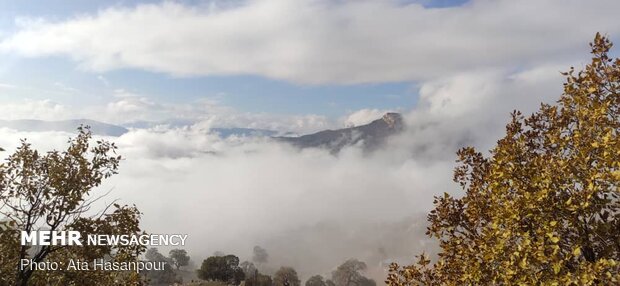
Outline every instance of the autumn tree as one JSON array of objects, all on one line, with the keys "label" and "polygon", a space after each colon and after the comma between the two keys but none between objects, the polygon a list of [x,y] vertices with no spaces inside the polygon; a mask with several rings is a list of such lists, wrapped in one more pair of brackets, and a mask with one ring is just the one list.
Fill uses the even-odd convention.
[{"label": "autumn tree", "polygon": [[136,285],[142,283],[136,273],[92,271],[38,271],[29,267],[22,268],[17,266],[22,259],[30,259],[35,263],[53,261],[66,264],[71,259],[91,260],[97,258],[105,258],[111,261],[135,261],[144,249],[140,246],[78,246],[44,245],[34,247],[19,244],[19,231],[29,232],[41,230],[57,231],[70,230],[81,232],[83,236],[90,234],[103,233],[111,235],[122,234],[142,234],[139,224],[140,212],[133,206],[121,206],[114,203],[99,211],[91,209],[99,197],[91,197],[91,191],[112,175],[116,174],[121,157],[115,154],[116,146],[112,143],[101,140],[92,145],[90,129],[79,127],[77,136],[69,140],[66,151],[53,151],[41,153],[34,149],[24,139],[19,147],[0,166],[0,266],[0,285],[82,285],[95,283],[99,285],[115,285],[121,282],[127,285]]},{"label": "autumn tree", "polygon": [[291,267],[282,267],[275,273],[273,281],[275,286],[300,286],[301,284],[296,271]]},{"label": "autumn tree", "polygon": [[565,73],[564,92],[556,105],[542,105],[538,111],[526,118],[518,112],[513,113],[505,135],[487,157],[472,148],[461,149],[458,153],[460,165],[455,170],[454,180],[466,191],[463,197],[456,198],[446,194],[435,199],[435,209],[427,216],[430,223],[427,234],[438,239],[441,250],[434,264],[423,254],[416,264],[402,267],[392,263],[387,281],[388,285],[620,285],[620,227],[620,59],[611,59],[608,54],[613,44],[605,37],[597,34],[592,45],[592,62],[576,74],[573,68]]}]

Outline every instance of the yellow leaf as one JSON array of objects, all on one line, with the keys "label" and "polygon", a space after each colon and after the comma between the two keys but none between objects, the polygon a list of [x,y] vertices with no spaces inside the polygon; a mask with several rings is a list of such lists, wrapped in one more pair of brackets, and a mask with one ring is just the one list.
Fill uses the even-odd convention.
[{"label": "yellow leaf", "polygon": [[527,258],[525,257],[520,261],[519,266],[522,268],[526,268],[527,264]]},{"label": "yellow leaf", "polygon": [[554,271],[555,274],[558,274],[560,271],[560,265],[558,264],[554,264],[552,267]]}]

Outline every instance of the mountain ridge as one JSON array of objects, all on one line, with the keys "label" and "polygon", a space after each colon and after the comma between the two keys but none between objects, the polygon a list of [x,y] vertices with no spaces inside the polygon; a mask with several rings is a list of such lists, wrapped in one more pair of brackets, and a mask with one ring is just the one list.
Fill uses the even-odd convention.
[{"label": "mountain ridge", "polygon": [[106,123],[88,119],[75,119],[67,120],[49,121],[33,119],[20,119],[18,120],[0,120],[0,127],[4,127],[14,129],[20,131],[32,132],[51,131],[58,131],[74,133],[80,125],[90,126],[92,134],[118,137],[130,131],[129,130],[121,126]]},{"label": "mountain ridge", "polygon": [[388,137],[401,132],[404,128],[404,121],[401,114],[391,112],[386,114],[382,117],[364,125],[333,130],[325,130],[314,133],[296,137],[273,137],[277,140],[288,143],[299,148],[324,148],[330,150],[331,153],[338,153],[342,148],[359,144],[366,151],[372,151],[380,147],[384,144]]},{"label": "mountain ridge", "polygon": [[[210,132],[214,133],[223,138],[227,138],[231,136],[252,137],[269,137],[281,142],[287,143],[299,148],[324,148],[335,154],[347,146],[359,145],[365,151],[372,151],[384,145],[388,137],[401,132],[404,127],[403,119],[401,114],[389,112],[368,124],[338,129],[330,129],[295,137],[289,136],[277,136],[282,133],[273,130],[245,128],[211,128]],[[48,121],[33,119],[21,119],[19,120],[0,120],[0,126],[26,132],[59,131],[75,133],[78,126],[82,125],[91,127],[93,134],[98,135],[118,137],[130,131],[126,126],[115,125],[88,119],[79,119],[52,121]]]}]

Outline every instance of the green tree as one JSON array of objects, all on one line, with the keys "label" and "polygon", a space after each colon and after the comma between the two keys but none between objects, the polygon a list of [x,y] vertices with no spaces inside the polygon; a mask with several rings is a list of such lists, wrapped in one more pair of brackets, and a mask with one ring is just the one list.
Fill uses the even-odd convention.
[{"label": "green tree", "polygon": [[27,245],[20,245],[18,239],[19,231],[31,232],[41,230],[59,231],[66,230],[80,231],[84,235],[97,233],[116,234],[141,234],[139,223],[140,214],[134,206],[121,206],[114,203],[98,213],[91,209],[98,197],[90,197],[91,190],[101,184],[104,179],[116,174],[121,157],[115,154],[116,146],[112,143],[102,140],[91,146],[91,134],[88,128],[79,127],[77,136],[69,140],[69,147],[62,152],[56,150],[45,153],[32,149],[30,144],[23,140],[21,146],[0,165],[0,238],[0,249],[2,253],[0,257],[0,285],[54,285],[85,284],[109,285],[121,282],[127,285],[141,284],[138,274],[128,273],[93,271],[38,271],[28,267],[20,268],[18,263],[23,259],[30,259],[36,263],[50,261],[55,261],[67,263],[69,259],[84,259],[105,258],[112,261],[134,261],[145,249],[141,246],[74,246],[46,245],[33,248]]},{"label": "green tree", "polygon": [[212,256],[203,261],[201,268],[197,272],[198,278],[205,280],[218,281],[228,283],[234,285],[239,285],[242,280],[244,280],[245,276],[243,271],[239,265],[239,258],[233,255],[228,255],[224,256]]},{"label": "green tree", "polygon": [[181,277],[176,274],[170,264],[170,259],[165,256],[159,252],[157,248],[150,248],[145,252],[145,257],[148,261],[159,262],[165,262],[163,270],[156,270],[146,271],[146,276],[148,281],[150,285],[161,285],[163,284],[168,285],[174,283],[178,283],[182,282]]},{"label": "green tree", "polygon": [[349,259],[339,266],[336,270],[332,272],[332,279],[333,283],[337,286],[372,286],[376,285],[375,281],[364,276],[363,273],[367,268],[366,264],[356,259]]},{"label": "green tree", "polygon": [[244,273],[246,280],[253,278],[256,274],[258,270],[257,269],[254,264],[248,261],[245,261],[241,263],[240,266]]},{"label": "green tree", "polygon": [[487,157],[471,148],[464,148],[458,152],[460,164],[455,170],[455,179],[465,191],[464,197],[456,198],[446,194],[435,199],[435,208],[428,216],[430,224],[427,234],[438,239],[441,250],[437,260],[433,265],[425,255],[421,255],[416,265],[401,267],[393,263],[387,281],[388,285],[620,285],[620,279],[620,123],[620,59],[612,59],[607,55],[613,45],[607,38],[597,34],[592,45],[592,62],[576,74],[572,68],[565,74],[564,92],[556,105],[544,105],[535,113],[527,118],[515,111],[503,137]]},{"label": "green tree", "polygon": [[172,263],[176,268],[178,270],[180,269],[179,268],[183,266],[187,266],[189,263],[190,258],[187,254],[186,250],[180,249],[174,249],[169,252],[169,257]]},{"label": "green tree", "polygon": [[282,267],[275,273],[274,277],[274,281],[273,281],[275,286],[300,286],[301,283],[298,277],[297,273],[293,268],[289,267]]},{"label": "green tree", "polygon": [[160,253],[158,249],[153,247],[154,248],[149,248],[145,253],[145,259],[149,261],[163,262],[167,262],[169,261],[164,255]]},{"label": "green tree", "polygon": [[326,286],[326,284],[323,277],[320,275],[316,275],[311,277],[305,282],[305,286]]},{"label": "green tree", "polygon": [[250,278],[246,278],[245,282],[245,286],[272,286],[273,282],[270,276],[255,272],[255,274]]},{"label": "green tree", "polygon": [[245,275],[245,286],[271,286],[273,283],[271,277],[260,273],[253,263],[248,261],[245,261],[240,264],[241,269],[242,269]]}]

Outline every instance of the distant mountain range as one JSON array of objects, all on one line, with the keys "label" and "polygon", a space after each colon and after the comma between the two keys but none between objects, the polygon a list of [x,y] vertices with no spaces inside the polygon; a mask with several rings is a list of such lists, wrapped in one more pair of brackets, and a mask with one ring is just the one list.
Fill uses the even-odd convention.
[{"label": "distant mountain range", "polygon": [[232,136],[251,137],[272,137],[282,133],[277,131],[264,129],[239,128],[211,128],[210,131],[218,134],[220,137],[225,138]]},{"label": "distant mountain range", "polygon": [[[271,137],[281,142],[285,142],[300,148],[324,148],[329,150],[333,153],[337,153],[346,146],[359,145],[366,151],[372,151],[384,144],[388,137],[401,132],[404,127],[403,118],[399,113],[387,113],[383,117],[365,125],[333,130],[326,130],[311,134],[296,137],[286,136],[277,136],[283,133],[274,130],[243,128],[213,128],[209,131],[225,138],[232,136],[249,137]],[[105,136],[113,136],[117,137],[129,132],[128,128],[87,119],[77,119],[75,120],[52,121],[34,120],[0,120],[0,128],[4,127],[27,132],[53,131],[76,132],[76,128],[81,125],[90,126],[93,134]],[[126,127],[133,128],[152,128],[157,124],[146,122],[140,122]],[[186,125],[173,126],[178,127],[192,125],[189,123]]]},{"label": "distant mountain range", "polygon": [[334,130],[327,130],[307,135],[296,137],[276,137],[276,139],[293,145],[300,148],[324,148],[329,150],[333,153],[338,153],[343,147],[360,144],[365,151],[372,151],[383,145],[389,136],[396,134],[402,131],[404,127],[402,115],[398,113],[387,113],[382,118],[375,120],[368,124],[354,127]]},{"label": "distant mountain range", "polygon": [[51,131],[75,132],[80,125],[90,126],[93,133],[94,134],[106,136],[120,136],[128,132],[129,130],[123,127],[87,119],[82,119],[55,121],[32,120],[28,119],[24,120],[0,120],[0,127],[4,127],[14,129],[20,131],[32,132]]},{"label": "distant mountain range", "polygon": [[[273,130],[264,129],[246,128],[233,127],[229,128],[216,127],[210,129],[210,132],[218,134],[221,138],[227,138],[231,136],[250,137],[271,137],[276,136],[287,135],[290,133],[284,133]],[[173,120],[158,121],[136,121],[123,124],[124,127],[131,128],[141,129],[154,128],[158,126],[165,126],[171,128],[179,128],[191,126],[197,123],[196,121],[186,120],[179,120],[171,119]]]},{"label": "distant mountain range", "polygon": [[[130,123],[124,126],[114,125],[93,120],[83,119],[56,121],[47,121],[26,119],[28,120],[0,120],[0,128],[4,127],[27,132],[53,131],[76,132],[78,126],[82,125],[91,127],[93,134],[104,136],[113,136],[117,137],[129,132],[129,128],[143,129],[152,128],[158,125],[166,125],[173,128],[177,128],[185,126],[190,126],[194,122],[186,121],[179,121],[163,124],[143,121]],[[227,138],[231,136],[250,137],[272,137],[282,134],[281,132],[263,129],[239,128],[213,128],[209,131],[217,134],[223,138]]]}]

